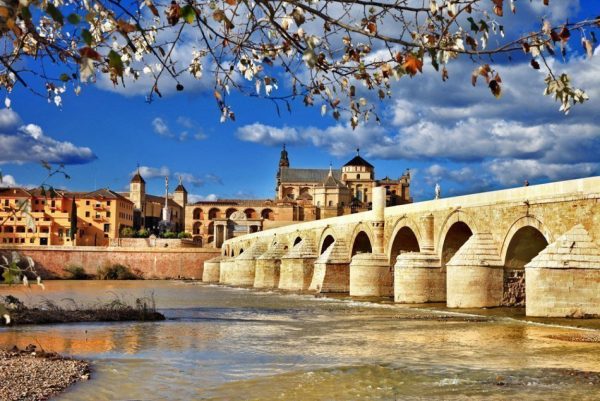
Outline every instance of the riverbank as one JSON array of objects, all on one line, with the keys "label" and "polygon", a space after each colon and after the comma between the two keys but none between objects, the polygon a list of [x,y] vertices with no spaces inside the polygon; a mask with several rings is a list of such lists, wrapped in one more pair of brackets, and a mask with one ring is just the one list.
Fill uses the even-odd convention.
[{"label": "riverbank", "polygon": [[40,306],[27,306],[14,296],[8,295],[0,298],[0,305],[6,305],[10,321],[9,325],[46,324],[69,323],[110,322],[141,321],[165,321],[165,316],[157,311],[153,299],[143,298],[136,298],[133,306],[118,299],[92,306],[81,306],[72,301],[70,308],[46,299]]},{"label": "riverbank", "polygon": [[50,353],[36,350],[36,346],[30,345],[24,350],[20,350],[16,347],[10,350],[0,350],[0,401],[33,401],[44,400],[63,391],[68,387],[77,382],[89,379],[90,373],[89,364],[85,361],[66,358],[54,353]]}]

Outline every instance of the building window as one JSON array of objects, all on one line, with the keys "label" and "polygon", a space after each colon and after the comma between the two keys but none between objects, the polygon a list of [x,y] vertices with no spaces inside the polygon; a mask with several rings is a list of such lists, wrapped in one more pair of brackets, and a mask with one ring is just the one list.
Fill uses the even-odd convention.
[{"label": "building window", "polygon": [[111,201],[107,201],[106,203],[108,207],[109,206],[111,205]]},{"label": "building window", "polygon": [[86,200],[85,204],[89,206],[90,205],[90,201],[88,200]]},{"label": "building window", "polygon": [[62,238],[63,236],[63,231],[64,230],[60,229],[58,231],[58,236]]},{"label": "building window", "polygon": [[110,224],[104,224],[104,233],[109,233],[110,231]]},{"label": "building window", "polygon": [[360,174],[357,174],[357,179],[360,179]]},{"label": "building window", "polygon": [[111,212],[109,211],[106,212],[106,217],[110,217],[111,216]]},{"label": "building window", "polygon": [[90,217],[90,212],[88,211],[85,212],[85,217]]}]

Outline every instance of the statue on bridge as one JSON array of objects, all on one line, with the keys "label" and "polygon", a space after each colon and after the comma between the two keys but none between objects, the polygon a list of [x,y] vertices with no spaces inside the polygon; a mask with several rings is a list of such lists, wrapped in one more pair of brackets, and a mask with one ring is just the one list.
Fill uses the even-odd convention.
[{"label": "statue on bridge", "polygon": [[435,198],[436,200],[441,198],[441,188],[439,184],[440,183],[436,183],[434,191],[435,191]]}]

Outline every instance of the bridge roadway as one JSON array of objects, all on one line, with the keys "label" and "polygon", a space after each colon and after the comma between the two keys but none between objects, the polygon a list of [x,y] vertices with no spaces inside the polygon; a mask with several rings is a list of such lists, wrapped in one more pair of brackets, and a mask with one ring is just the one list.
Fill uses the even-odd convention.
[{"label": "bridge roadway", "polygon": [[296,224],[233,238],[223,243],[221,256],[205,262],[203,280],[231,285],[299,291],[348,293],[352,296],[393,296],[396,302],[409,303],[444,302],[451,308],[463,308],[525,305],[528,316],[575,316],[600,315],[600,177],[587,178],[428,201],[385,208],[385,188],[376,188],[373,194],[373,209],[367,212]]}]

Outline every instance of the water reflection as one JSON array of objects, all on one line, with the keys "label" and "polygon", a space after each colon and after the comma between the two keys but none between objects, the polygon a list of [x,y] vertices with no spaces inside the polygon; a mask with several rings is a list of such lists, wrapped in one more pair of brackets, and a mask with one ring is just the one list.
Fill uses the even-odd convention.
[{"label": "water reflection", "polygon": [[[345,400],[350,399],[458,399],[487,397],[498,399],[514,396],[524,399],[547,399],[548,390],[562,398],[585,398],[600,387],[597,375],[582,376],[567,370],[600,372],[600,344],[562,341],[547,337],[573,333],[572,329],[529,324],[505,318],[463,320],[461,316],[441,320],[439,312],[393,305],[375,305],[343,299],[326,299],[294,295],[285,295],[163,281],[143,282],[51,282],[45,294],[31,290],[24,298],[32,304],[45,298],[57,301],[70,297],[81,303],[92,303],[119,297],[132,300],[136,297],[154,295],[157,304],[169,319],[165,322],[57,325],[0,329],[0,345],[40,344],[45,349],[88,358],[94,362],[93,380],[79,385],[58,398],[62,400],[175,399]],[[8,293],[5,288],[0,288],[0,295]]]}]

